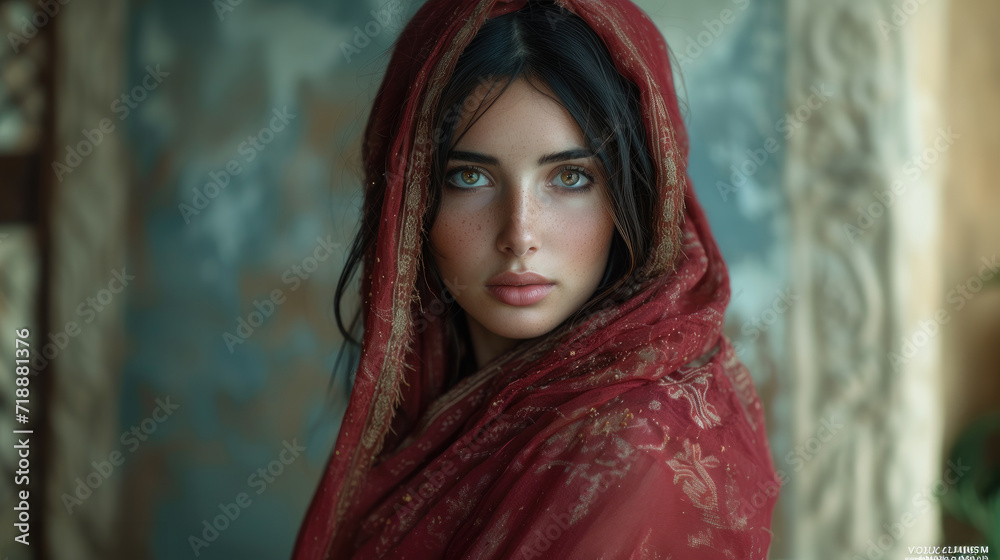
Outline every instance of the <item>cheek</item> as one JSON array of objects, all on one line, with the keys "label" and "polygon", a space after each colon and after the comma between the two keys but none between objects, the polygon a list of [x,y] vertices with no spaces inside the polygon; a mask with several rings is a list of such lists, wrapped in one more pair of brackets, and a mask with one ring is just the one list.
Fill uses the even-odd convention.
[{"label": "cheek", "polygon": [[429,238],[433,254],[440,268],[451,268],[462,265],[463,261],[469,260],[482,235],[483,228],[480,220],[461,212],[457,212],[443,205],[429,233]]},{"label": "cheek", "polygon": [[575,215],[573,218],[564,222],[564,227],[560,230],[564,249],[568,257],[589,276],[601,277],[606,263],[614,231],[614,223],[610,214],[602,208],[593,211]]}]

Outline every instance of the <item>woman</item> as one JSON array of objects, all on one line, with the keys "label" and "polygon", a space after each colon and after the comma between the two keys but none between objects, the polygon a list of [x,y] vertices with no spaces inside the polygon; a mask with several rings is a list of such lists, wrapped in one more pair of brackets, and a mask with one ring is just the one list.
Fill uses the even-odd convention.
[{"label": "woman", "polygon": [[338,305],[356,268],[362,265],[363,325],[360,364],[334,452],[300,531],[295,558],[766,558],[770,518],[778,487],[767,444],[761,407],[748,373],[720,331],[729,292],[727,272],[685,171],[687,146],[663,38],[645,15],[628,1],[567,0],[560,2],[429,0],[403,30],[373,109],[363,141],[367,188],[362,227],[338,290]]}]

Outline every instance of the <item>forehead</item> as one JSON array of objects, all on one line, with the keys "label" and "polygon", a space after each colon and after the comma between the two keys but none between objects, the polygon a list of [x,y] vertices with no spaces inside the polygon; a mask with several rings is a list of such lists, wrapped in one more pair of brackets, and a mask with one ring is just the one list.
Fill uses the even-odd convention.
[{"label": "forehead", "polygon": [[584,134],[572,116],[558,101],[554,93],[544,83],[530,82],[522,78],[514,81],[497,98],[497,93],[502,87],[502,83],[487,95],[486,88],[478,88],[471,95],[465,106],[482,107],[486,110],[471,111],[459,121],[456,131],[465,131],[453,148],[455,150],[480,152],[496,156],[521,157],[584,146]]}]

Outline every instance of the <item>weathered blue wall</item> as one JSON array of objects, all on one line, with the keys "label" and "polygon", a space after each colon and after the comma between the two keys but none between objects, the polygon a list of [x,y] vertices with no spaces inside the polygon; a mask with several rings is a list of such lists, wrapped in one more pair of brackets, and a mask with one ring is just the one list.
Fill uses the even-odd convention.
[{"label": "weathered blue wall", "polygon": [[[135,205],[130,258],[142,282],[129,302],[128,323],[130,346],[121,397],[123,430],[150,415],[152,398],[168,396],[181,407],[128,460],[126,519],[134,557],[178,558],[196,555],[203,558],[286,557],[337,430],[344,395],[334,393],[333,414],[323,415],[327,386],[339,343],[329,306],[360,201],[357,175],[358,139],[384,61],[379,59],[404,21],[399,11],[413,7],[396,2],[368,46],[348,58],[339,45],[354,38],[353,26],[370,23],[373,4],[311,0],[293,2],[245,1],[222,11],[220,2],[162,0],[133,3],[129,44],[129,83],[141,80],[149,64],[167,73],[157,94],[137,106],[129,131],[135,158]],[[205,539],[203,520],[213,521],[223,504],[236,503],[241,492],[247,495],[238,517],[212,541]],[[307,448],[299,457],[280,455],[286,443]],[[240,319],[259,326],[239,332]],[[267,317],[255,316],[256,305],[269,312]]]},{"label": "weathered blue wall", "polygon": [[[688,106],[685,118],[691,141],[689,172],[730,271],[732,295],[726,316],[726,332],[753,376],[758,392],[764,400],[769,437],[776,468],[792,472],[784,458],[790,448],[788,391],[791,384],[785,364],[787,315],[797,296],[789,290],[789,212],[782,175],[788,140],[794,136],[798,122],[786,113],[786,43],[784,2],[759,0],[713,0],[645,8],[655,17],[676,57],[683,80],[679,80]],[[772,527],[775,535],[771,551],[784,549],[783,537],[794,521],[779,499]],[[782,493],[795,490],[793,477]]]}]

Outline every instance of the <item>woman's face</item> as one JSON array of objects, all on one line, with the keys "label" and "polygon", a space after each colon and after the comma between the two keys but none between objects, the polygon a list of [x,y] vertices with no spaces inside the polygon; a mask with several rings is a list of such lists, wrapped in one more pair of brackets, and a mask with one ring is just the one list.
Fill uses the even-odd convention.
[{"label": "woman's face", "polygon": [[[521,340],[548,333],[586,303],[597,289],[606,267],[614,229],[613,217],[601,183],[600,162],[587,150],[584,135],[569,113],[557,102],[520,78],[512,84],[454,145],[447,164],[438,214],[430,231],[430,244],[438,271],[467,317],[476,358],[480,367]],[[471,115],[466,115],[455,130],[464,130]],[[548,88],[538,86],[554,98]]]}]

